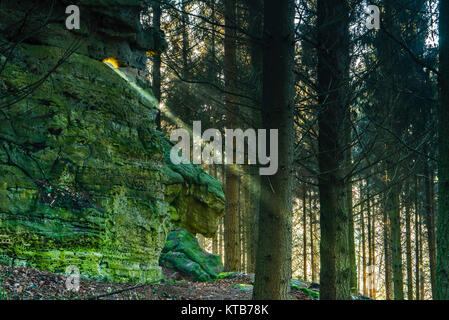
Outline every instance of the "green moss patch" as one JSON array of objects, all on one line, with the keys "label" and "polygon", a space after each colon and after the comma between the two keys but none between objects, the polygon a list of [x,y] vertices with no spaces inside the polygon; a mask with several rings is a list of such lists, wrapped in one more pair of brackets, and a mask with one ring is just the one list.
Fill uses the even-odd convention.
[{"label": "green moss patch", "polygon": [[198,240],[190,233],[183,229],[176,229],[168,235],[166,244],[162,252],[160,259],[160,265],[177,270],[189,276],[196,281],[206,281],[215,280],[223,269],[220,256],[219,255],[209,254],[202,250],[198,243]]}]

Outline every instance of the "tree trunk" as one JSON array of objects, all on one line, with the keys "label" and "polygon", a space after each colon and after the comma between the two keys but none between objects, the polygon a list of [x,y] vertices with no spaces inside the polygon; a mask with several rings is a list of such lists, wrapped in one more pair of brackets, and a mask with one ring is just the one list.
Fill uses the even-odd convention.
[{"label": "tree trunk", "polygon": [[351,291],[353,295],[357,295],[358,291],[357,270],[356,258],[355,245],[354,224],[354,220],[352,206],[352,184],[348,183],[346,197],[347,205],[346,209],[348,210],[349,222],[348,240],[349,248],[350,259],[351,271]]},{"label": "tree trunk", "polygon": [[[368,188],[367,189],[367,212],[368,244],[369,248],[368,253],[368,284],[369,296],[373,298],[373,272],[374,268],[373,255],[373,232],[371,211],[370,202],[370,197]],[[369,182],[367,182],[367,187],[370,187],[369,186]]]},{"label": "tree trunk", "polygon": [[252,234],[251,225],[251,215],[252,215],[250,203],[251,201],[251,176],[249,168],[246,169],[244,178],[245,181],[243,185],[244,191],[244,200],[243,204],[244,220],[244,236],[243,254],[245,258],[245,267],[243,271],[248,273],[249,267],[250,262],[251,264],[251,232]]},{"label": "tree trunk", "polygon": [[416,296],[416,300],[420,300],[420,269],[419,265],[420,261],[419,256],[419,214],[418,191],[418,179],[416,175],[415,178],[414,200],[415,206],[415,284]]},{"label": "tree trunk", "polygon": [[[218,249],[219,241],[218,243],[219,233],[219,226],[216,234],[214,238],[212,238],[212,252],[213,254],[217,254],[219,253]],[[215,165],[213,167],[213,177],[218,181],[220,181],[218,174],[218,167],[219,166]]]},{"label": "tree trunk", "polygon": [[[376,270],[375,265],[376,267],[376,250],[375,252],[376,245],[376,241],[375,243],[376,237],[375,229],[376,225],[375,212],[375,208],[374,206],[372,212],[371,233],[372,233],[371,240],[371,249],[372,261],[371,270],[372,268],[371,275],[371,297],[375,299],[376,299],[377,291]],[[370,196],[368,193],[368,212],[370,212],[371,211],[370,200]]]},{"label": "tree trunk", "polygon": [[[239,177],[236,165],[227,164],[226,171],[226,211],[224,221],[225,263],[224,267],[226,271],[238,271],[240,268],[240,260],[241,256],[240,245],[239,222],[239,208],[238,204],[239,198]],[[235,97],[232,93],[236,89],[235,80],[237,75],[236,70],[236,0],[225,0],[225,59],[224,66],[225,74],[225,89],[228,94],[226,94],[226,118],[227,128],[233,129],[235,125],[235,115],[236,111]]]},{"label": "tree trunk", "polygon": [[[364,207],[362,203],[360,212],[361,232],[361,243],[362,249],[361,247],[362,261],[362,285],[363,295],[367,296],[368,295],[367,288],[367,272],[366,266],[367,268],[366,261],[366,243],[365,226]],[[362,188],[360,185],[360,195],[362,195]],[[368,224],[368,229],[369,231],[370,224]],[[359,198],[362,199],[362,196]],[[369,239],[370,241],[370,236]]]},{"label": "tree trunk", "polygon": [[312,282],[317,282],[316,277],[317,273],[316,273],[315,252],[315,247],[314,243],[315,229],[314,227],[316,223],[315,214],[312,203],[313,203],[312,194],[312,189],[309,194],[309,212],[310,228],[309,233],[310,231],[310,249],[311,271],[311,276]]},{"label": "tree trunk", "polygon": [[239,220],[238,224],[239,230],[240,252],[240,265],[238,271],[242,272],[243,271],[245,270],[245,235],[245,229],[244,210],[243,210],[245,198],[244,200],[244,194],[242,189],[243,185],[242,177],[239,177],[239,189],[238,196],[239,194],[238,203],[238,208]]},{"label": "tree trunk", "polygon": [[224,224],[223,219],[220,219],[219,229],[218,236],[218,249],[219,249],[218,253],[222,258],[223,264],[224,262],[224,258],[223,260],[224,254],[224,243],[223,245],[224,239],[224,233],[223,226]]},{"label": "tree trunk", "polygon": [[421,217],[419,217],[419,257],[420,277],[420,299],[424,301],[425,295],[424,289],[425,281],[423,267],[423,241],[422,228],[422,224]]},{"label": "tree trunk", "polygon": [[347,209],[346,195],[347,191],[345,177],[345,162],[344,151],[346,142],[344,125],[349,114],[347,99],[347,71],[349,67],[349,7],[347,2],[341,1],[318,0],[317,4],[318,18],[318,99],[319,103],[318,122],[319,131],[318,146],[320,209],[321,236],[320,249],[320,269],[321,293],[320,298],[324,300],[351,299],[351,269],[349,237],[349,213]]},{"label": "tree trunk", "polygon": [[[254,83],[254,91],[252,95],[255,101],[251,116],[256,128],[261,127],[261,115],[260,104],[262,92],[263,48],[261,45],[261,40],[263,33],[263,0],[252,0],[247,2],[249,14],[248,31],[250,35],[250,39],[249,43],[251,60],[251,71],[253,75]],[[250,196],[251,200],[249,216],[250,222],[250,250],[248,253],[248,268],[249,272],[254,273],[255,269],[258,235],[258,222],[260,198],[260,177],[257,166],[251,166],[250,170],[252,187],[250,191]]]},{"label": "tree trunk", "polygon": [[[388,188],[386,195],[386,205],[385,210],[387,211],[389,227],[389,250],[391,253],[391,261],[394,299],[399,300],[404,300],[403,287],[402,258],[401,233],[399,197],[401,191],[399,161],[400,150],[398,147],[395,153],[385,160],[385,166],[386,176],[385,183]],[[397,84],[398,76],[394,69],[395,57],[397,49],[394,42],[385,32],[378,32],[379,41],[382,41],[382,45],[377,48],[380,60],[382,61],[380,68],[382,80],[386,85],[383,89],[383,94],[380,99],[384,105],[383,113],[386,119],[386,123],[389,128],[394,134],[387,135],[385,141],[385,153],[388,148],[396,147],[396,141],[394,136],[401,136],[401,120],[398,116],[398,104]],[[383,3],[385,11],[383,15],[383,29],[393,33],[400,28],[400,23],[395,15],[395,6],[393,0],[384,0]]]},{"label": "tree trunk", "polygon": [[357,284],[357,293],[360,293],[362,289],[361,287],[363,284],[363,279],[359,279],[363,272],[362,269],[362,256],[361,258],[362,252],[362,243],[359,239],[357,242],[358,249],[357,262],[357,277],[358,275]]},{"label": "tree trunk", "polygon": [[253,166],[250,168],[251,176],[251,181],[252,181],[250,194],[250,198],[249,227],[250,236],[249,240],[248,263],[248,272],[253,273],[255,272],[256,257],[258,242],[258,222],[259,212],[260,190],[260,178],[257,166]]},{"label": "tree trunk", "polygon": [[182,75],[184,79],[187,79],[189,74],[188,70],[189,66],[189,45],[190,47],[189,40],[189,31],[188,27],[189,21],[189,17],[187,9],[187,5],[188,1],[184,0],[181,0],[182,18],[181,16],[182,30],[182,60],[183,66]]},{"label": "tree trunk", "polygon": [[[344,137],[345,141],[345,163],[346,177],[347,181],[345,182],[346,186],[346,203],[345,210],[347,213],[349,219],[348,228],[348,243],[350,263],[351,269],[350,267],[351,275],[350,277],[351,281],[351,292],[354,296],[358,293],[357,286],[358,288],[357,273],[357,269],[356,260],[354,226],[353,205],[352,184],[349,180],[351,179],[350,175],[352,168],[352,150],[351,145],[352,141],[351,132],[352,125],[351,124],[351,111],[349,107],[347,107],[347,114],[345,117],[345,121],[344,125],[345,135]],[[347,72],[346,77],[349,78],[349,74]],[[346,69],[349,71],[349,68]]]},{"label": "tree trunk", "polygon": [[[161,57],[160,53],[156,53],[153,57],[153,68],[152,72],[153,74],[153,78],[152,87],[154,95],[158,102],[160,103],[161,97]],[[159,1],[152,1],[153,15],[153,27],[156,32],[160,32],[161,26],[161,7]],[[157,129],[161,131],[161,114],[160,110],[156,117],[156,121]]]},{"label": "tree trunk", "polygon": [[412,248],[411,241],[412,243],[411,234],[411,227],[410,204],[410,194],[409,179],[407,179],[405,194],[405,204],[406,226],[406,253],[407,275],[407,286],[408,300],[413,300],[413,283],[412,262]]},{"label": "tree trunk", "polygon": [[385,266],[385,284],[386,296],[386,300],[391,300],[393,295],[392,293],[391,262],[390,239],[390,226],[389,219],[386,208],[384,206],[383,211],[384,234],[384,244]]},{"label": "tree trunk", "polygon": [[402,258],[401,230],[400,218],[399,195],[399,189],[396,185],[392,187],[390,198],[388,197],[390,202],[389,213],[390,224],[391,246],[392,264],[394,292],[394,300],[404,300],[403,285]]},{"label": "tree trunk", "polygon": [[449,31],[449,5],[448,1],[440,1],[439,40],[440,65],[439,68],[439,98],[438,121],[438,143],[439,147],[438,166],[439,179],[438,198],[437,233],[436,237],[437,247],[436,288],[435,293],[435,299],[442,300],[449,300],[449,200],[449,125],[449,43],[448,39]]},{"label": "tree trunk", "polygon": [[[261,176],[261,195],[259,225],[259,241],[257,254],[255,282],[253,294],[253,299],[288,299],[290,290],[291,268],[292,216],[293,158],[293,105],[294,85],[293,77],[294,59],[294,24],[295,2],[291,0],[287,0],[280,2],[276,0],[266,0],[264,10],[264,39],[262,116],[263,126],[267,129],[277,129],[279,134],[278,148],[279,160],[279,169],[273,176]],[[267,142],[267,149],[272,150],[272,146]]]},{"label": "tree trunk", "polygon": [[[223,263],[224,265],[224,216],[221,220],[220,218],[219,233],[219,253],[222,258]],[[221,165],[221,181],[223,186],[225,187],[226,185],[226,167],[225,165]]]},{"label": "tree trunk", "polygon": [[433,199],[431,189],[431,184],[433,184],[433,178],[430,173],[429,166],[428,162],[425,162],[424,167],[425,198],[426,207],[425,208],[426,215],[425,216],[425,223],[427,231],[428,249],[429,256],[430,278],[432,293],[432,297],[435,298],[435,294],[436,260],[436,247],[435,228],[433,212],[432,205]]},{"label": "tree trunk", "polygon": [[303,206],[303,281],[307,281],[307,229],[307,204],[306,206],[307,193],[306,184],[303,184],[303,202],[302,200]]},{"label": "tree trunk", "polygon": [[[182,47],[181,52],[182,64],[181,75],[183,80],[188,82],[191,77],[190,52],[190,41],[189,36],[190,32],[189,15],[189,9],[187,0],[181,0],[181,27]],[[188,123],[194,121],[195,111],[194,107],[189,103],[190,99],[190,91],[188,87],[188,83],[184,81],[184,86],[182,92],[182,99],[184,106],[185,119]],[[161,0],[154,0],[157,1]]]},{"label": "tree trunk", "polygon": [[218,231],[217,234],[212,240],[212,253],[214,254],[218,254]]}]

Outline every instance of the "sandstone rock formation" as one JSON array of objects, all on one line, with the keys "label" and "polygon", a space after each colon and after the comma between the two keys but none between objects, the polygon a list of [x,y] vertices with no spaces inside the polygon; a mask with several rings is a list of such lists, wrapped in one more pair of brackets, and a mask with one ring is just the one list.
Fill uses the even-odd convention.
[{"label": "sandstone rock formation", "polygon": [[[30,266],[63,274],[68,266],[77,266],[83,276],[113,281],[153,281],[161,276],[158,260],[168,234],[176,223],[191,232],[211,236],[216,232],[217,220],[224,212],[224,196],[220,184],[195,165],[173,166],[167,156],[171,143],[155,129],[156,101],[148,85],[121,69],[112,69],[100,61],[112,56],[135,68],[141,68],[145,61],[145,50],[161,50],[160,36],[149,30],[144,31],[138,22],[141,1],[98,0],[94,1],[80,1],[85,29],[73,32],[64,29],[64,14],[59,18],[51,14],[47,24],[36,32],[49,10],[43,10],[54,1],[2,1],[0,5],[0,40],[2,47],[0,57],[0,263]],[[59,13],[67,1],[55,1],[54,8]],[[80,38],[80,46],[72,46]],[[16,29],[22,21],[24,28]]]}]

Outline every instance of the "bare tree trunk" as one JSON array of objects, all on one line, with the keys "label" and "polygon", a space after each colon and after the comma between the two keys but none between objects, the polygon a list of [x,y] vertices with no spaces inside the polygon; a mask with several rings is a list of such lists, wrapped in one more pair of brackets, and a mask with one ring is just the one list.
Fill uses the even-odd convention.
[{"label": "bare tree trunk", "polygon": [[315,216],[315,212],[313,206],[313,201],[312,197],[313,191],[312,189],[309,194],[309,209],[310,231],[310,250],[311,270],[311,274],[312,282],[316,282],[317,281],[316,276],[317,276],[315,259],[315,244],[314,246],[315,227],[316,221]]},{"label": "bare tree trunk", "polygon": [[440,300],[449,300],[449,199],[449,125],[449,43],[448,39],[449,29],[449,5],[448,1],[440,1],[439,40],[439,59],[440,63],[439,70],[439,98],[438,121],[438,144],[439,148],[438,165],[439,180],[438,199],[437,232],[436,238],[437,244],[436,281],[435,299]]},{"label": "bare tree trunk", "polygon": [[250,170],[251,174],[250,178],[252,182],[251,186],[250,197],[250,201],[249,224],[248,226],[250,234],[249,242],[248,261],[248,272],[255,273],[256,255],[258,243],[258,221],[259,213],[260,191],[260,178],[257,166],[253,166]]},{"label": "bare tree trunk", "polygon": [[425,295],[425,290],[424,292],[425,284],[425,280],[423,266],[423,247],[422,220],[421,215],[419,218],[419,257],[420,277],[420,287],[421,285],[420,292],[420,299],[424,301]]},{"label": "bare tree trunk", "polygon": [[393,280],[394,300],[404,300],[403,285],[402,255],[401,232],[400,216],[399,199],[399,190],[398,186],[393,186],[391,192],[392,194],[389,198],[390,205],[389,209],[390,227],[389,229],[391,237],[391,245]]},{"label": "bare tree trunk", "polygon": [[[362,259],[362,281],[363,295],[367,296],[368,295],[367,288],[367,272],[366,266],[367,268],[366,261],[366,243],[365,226],[364,207],[362,203],[360,212],[361,234],[361,243],[362,249],[361,247]],[[361,195],[360,199],[362,199],[362,188],[360,185],[360,195]],[[368,233],[370,233],[370,221],[368,224]],[[370,241],[370,236],[368,238],[369,243]],[[367,220],[370,220],[369,216]]]},{"label": "bare tree trunk", "polygon": [[[264,6],[264,46],[263,69],[263,91],[262,114],[263,126],[267,129],[277,129],[279,134],[278,148],[279,160],[279,169],[273,176],[261,176],[261,195],[259,225],[259,240],[256,264],[255,283],[253,293],[253,299],[288,299],[290,290],[291,268],[292,222],[293,164],[293,111],[294,81],[293,77],[294,55],[294,24],[295,4],[293,0],[278,1],[274,0],[266,0]],[[267,149],[272,150],[273,146],[268,142]]]},{"label": "bare tree trunk", "polygon": [[[368,244],[369,248],[368,252],[369,280],[368,278],[369,288],[369,296],[373,298],[373,287],[372,280],[373,264],[374,266],[373,259],[373,253],[372,255],[373,250],[372,246],[373,242],[372,237],[372,221],[370,203],[370,199],[369,190],[367,190],[367,207],[368,239]],[[368,182],[367,185],[369,186]]]},{"label": "bare tree trunk", "polygon": [[[350,268],[351,274],[350,279],[351,293],[356,296],[357,292],[358,283],[357,278],[357,271],[356,260],[354,226],[353,205],[352,184],[349,180],[351,179],[350,175],[352,168],[352,150],[351,145],[352,141],[351,132],[351,111],[349,107],[347,107],[347,115],[345,118],[344,128],[345,132],[344,134],[345,144],[345,163],[346,177],[348,181],[345,182],[346,186],[345,195],[346,200],[345,203],[345,210],[347,213],[349,221],[348,222],[348,244],[350,264]],[[349,74],[345,75],[349,78]]]},{"label": "bare tree trunk", "polygon": [[383,211],[384,234],[384,238],[385,272],[385,280],[386,300],[391,300],[393,296],[392,290],[391,263],[390,240],[390,225],[387,212],[384,206]]},{"label": "bare tree trunk", "polygon": [[420,300],[420,269],[419,246],[419,214],[418,191],[418,178],[415,174],[415,187],[414,191],[415,213],[415,282],[416,296],[416,300]]},{"label": "bare tree trunk", "polygon": [[218,249],[219,249],[218,253],[222,258],[223,261],[224,251],[224,235],[223,224],[223,219],[220,219],[219,229],[218,236]]},{"label": "bare tree trunk", "polygon": [[407,275],[407,286],[408,300],[413,300],[413,284],[412,263],[412,248],[411,241],[412,243],[411,234],[411,227],[410,204],[410,194],[409,179],[407,179],[406,187],[405,192],[405,204],[406,226],[406,253]]},{"label": "bare tree trunk", "polygon": [[215,237],[212,240],[212,253],[214,254],[218,254],[218,232]]},{"label": "bare tree trunk", "polygon": [[303,184],[303,202],[302,200],[303,206],[303,281],[307,281],[307,229],[307,204],[306,206],[307,193],[306,184]]},{"label": "bare tree trunk", "polygon": [[348,213],[349,221],[348,241],[349,247],[350,262],[351,270],[351,291],[353,295],[357,294],[358,281],[357,280],[357,269],[356,260],[354,226],[354,219],[352,207],[352,184],[348,182],[346,193],[346,197],[347,205],[346,209]]},{"label": "bare tree trunk", "polygon": [[360,293],[362,289],[363,283],[363,279],[360,279],[360,276],[363,276],[362,265],[362,256],[361,258],[362,252],[362,243],[358,238],[357,240],[358,251],[357,258],[357,282],[358,284],[357,289],[357,293]]},{"label": "bare tree trunk", "polygon": [[[212,253],[214,254],[218,254],[219,252],[218,247],[219,243],[218,238],[219,240],[219,228],[221,227],[218,227],[218,230],[214,238],[212,238]],[[213,167],[213,176],[216,180],[220,181],[218,174],[218,167],[219,166],[215,165]]]},{"label": "bare tree trunk", "polygon": [[428,162],[425,162],[424,167],[425,198],[426,207],[425,208],[426,213],[425,220],[426,227],[427,231],[428,249],[429,256],[430,278],[432,293],[432,297],[435,298],[435,289],[436,267],[436,245],[435,228],[433,212],[433,199],[431,189],[431,183],[433,186],[433,177],[430,172]]},{"label": "bare tree trunk", "polygon": [[251,217],[253,213],[251,210],[251,175],[250,168],[247,168],[245,176],[244,191],[244,201],[243,205],[244,211],[244,246],[243,244],[244,252],[244,256],[246,257],[245,262],[245,272],[249,272],[251,261],[251,232],[252,234],[251,225]]},{"label": "bare tree trunk", "polygon": [[183,70],[183,74],[182,74],[184,79],[188,78],[189,72],[188,73],[189,59],[189,45],[190,47],[189,40],[189,31],[188,27],[189,23],[189,17],[187,7],[187,2],[186,0],[182,0],[181,2],[182,14],[181,22],[182,26],[182,56]]},{"label": "bare tree trunk", "polygon": [[[161,58],[160,53],[156,53],[153,57],[153,66],[152,70],[153,76],[153,80],[152,87],[154,95],[158,102],[160,103],[161,99]],[[161,6],[159,1],[152,1],[153,15],[153,27],[155,31],[159,32],[161,28]],[[156,121],[157,129],[161,131],[161,112],[159,112],[156,117]]]},{"label": "bare tree trunk", "polygon": [[[377,291],[377,285],[376,276],[377,278],[376,270],[375,265],[376,267],[376,220],[375,207],[373,207],[371,221],[371,257],[372,261],[371,270],[371,297],[375,299],[376,299]],[[370,206],[371,201],[369,193],[368,194],[368,212],[371,212],[371,204]]]},{"label": "bare tree trunk", "polygon": [[[401,171],[399,167],[399,158],[400,150],[396,150],[391,156],[386,158],[385,163],[386,176],[385,177],[385,183],[388,188],[386,195],[385,211],[387,211],[389,227],[388,231],[389,239],[389,254],[391,254],[389,261],[391,265],[394,297],[395,300],[404,300],[403,282],[402,261],[401,230],[401,225],[399,199],[401,188],[400,179]],[[388,109],[383,109],[386,119],[386,124],[396,136],[401,136],[401,120],[398,116],[398,103],[396,87],[397,74],[394,70],[394,56],[397,49],[393,40],[383,32],[379,32],[378,36],[383,45],[378,47],[378,54],[383,63],[381,63],[380,70],[383,80],[388,85],[384,88],[383,103]],[[393,0],[384,0],[383,3],[385,10],[383,17],[383,29],[392,32],[400,27],[394,14],[395,8]],[[390,148],[395,145],[395,138],[391,135],[386,136],[385,149]]]},{"label": "bare tree trunk", "polygon": [[[376,220],[375,207],[373,207],[372,222],[372,229],[371,231],[372,235],[371,239],[372,241],[371,245],[372,249],[372,292],[371,297],[375,299],[376,299],[377,294],[376,269],[375,270],[376,262]],[[370,205],[370,201],[368,201],[368,208],[369,212],[371,210]]]},{"label": "bare tree trunk", "polygon": [[[241,256],[240,245],[239,222],[239,208],[238,204],[239,194],[239,177],[236,165],[228,164],[226,170],[226,211],[224,220],[225,260],[225,271],[238,271],[240,268],[240,260]],[[236,125],[235,115],[236,111],[235,96],[232,94],[236,89],[235,80],[237,75],[236,68],[236,0],[225,0],[225,59],[224,66],[225,74],[225,89],[228,94],[226,94],[226,118],[227,126],[230,130]]]},{"label": "bare tree trunk", "polygon": [[347,100],[349,57],[349,7],[347,2],[341,1],[318,0],[317,5],[318,17],[317,21],[318,31],[318,98],[319,104],[318,121],[319,133],[318,142],[319,150],[318,159],[319,165],[320,215],[321,232],[320,251],[320,273],[321,291],[320,298],[324,300],[351,299],[351,258],[349,240],[349,213],[347,209],[346,196],[347,192],[345,172],[345,161],[344,150],[347,146],[345,124],[349,115],[349,110]]},{"label": "bare tree trunk", "polygon": [[240,176],[239,179],[239,189],[238,196],[239,194],[238,203],[239,223],[238,223],[240,247],[240,264],[239,271],[241,272],[245,270],[245,237],[244,232],[245,234],[244,209],[243,211],[244,203],[243,191],[242,189],[243,185],[242,176]]},{"label": "bare tree trunk", "polygon": [[[262,81],[263,59],[263,48],[261,40],[263,35],[263,0],[251,0],[247,2],[249,14],[248,31],[250,35],[249,43],[251,60],[251,71],[253,75],[254,85],[254,92],[251,93],[257,103],[254,103],[254,108],[251,113],[251,117],[254,127],[260,128],[261,124],[261,111],[260,106],[262,98]],[[252,189],[250,191],[251,202],[249,215],[250,223],[250,250],[248,253],[248,266],[249,272],[254,273],[255,271],[256,256],[258,240],[258,222],[260,203],[260,177],[257,166],[252,166],[249,171],[251,176]]]}]

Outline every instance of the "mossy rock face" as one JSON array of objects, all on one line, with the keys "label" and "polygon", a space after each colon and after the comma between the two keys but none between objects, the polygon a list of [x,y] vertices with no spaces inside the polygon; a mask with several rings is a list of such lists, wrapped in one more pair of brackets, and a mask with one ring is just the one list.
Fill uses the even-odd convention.
[{"label": "mossy rock face", "polygon": [[[223,213],[219,206],[224,195],[205,190],[207,183],[187,183],[187,178],[179,174],[175,180],[169,175],[170,165],[166,163],[163,136],[155,130],[156,102],[149,87],[141,87],[126,69],[112,69],[100,62],[81,54],[74,54],[44,81],[40,81],[64,54],[65,50],[55,47],[21,44],[14,51],[0,77],[0,105],[8,105],[0,116],[0,263],[27,266],[63,274],[68,266],[77,266],[84,277],[112,281],[153,281],[162,277],[158,261],[168,234],[185,210],[179,203],[188,202],[203,209],[201,218],[213,220]],[[214,234],[212,227],[203,228],[205,234]],[[212,194],[196,195],[201,191]],[[167,185],[168,180],[177,182],[173,184]],[[34,86],[33,90],[27,91],[30,85]],[[207,222],[210,227],[217,222]]]},{"label": "mossy rock face", "polygon": [[167,200],[173,208],[173,217],[178,226],[186,229],[193,234],[200,233],[208,237],[214,237],[218,228],[219,218],[224,215],[225,205],[225,196],[223,192],[222,185],[215,179],[203,171],[199,166],[192,164],[184,164],[176,165],[171,162],[170,157],[170,151],[173,144],[164,136],[159,136],[164,152],[165,162],[169,165],[164,168]]},{"label": "mossy rock face", "polygon": [[183,229],[180,228],[173,231],[168,235],[166,244],[162,252],[160,259],[160,265],[179,271],[184,274],[189,276],[196,281],[210,281],[218,278],[218,276],[223,269],[220,256],[207,253],[199,246],[198,241],[192,234]]},{"label": "mossy rock face", "polygon": [[[54,272],[64,272],[68,265],[77,266],[84,276],[115,281],[146,281],[158,279],[161,274],[158,258],[168,232],[172,227],[164,192],[163,175],[164,158],[157,138],[153,138],[154,120],[157,110],[150,90],[136,89],[125,79],[104,64],[82,55],[74,54],[28,96],[6,109],[6,116],[0,117],[0,233],[5,241],[0,243],[0,255],[12,264],[24,265]],[[22,45],[17,47],[1,78],[2,93],[8,96],[3,102],[14,101],[18,91],[42,78],[64,53],[62,49],[44,46]]]}]

